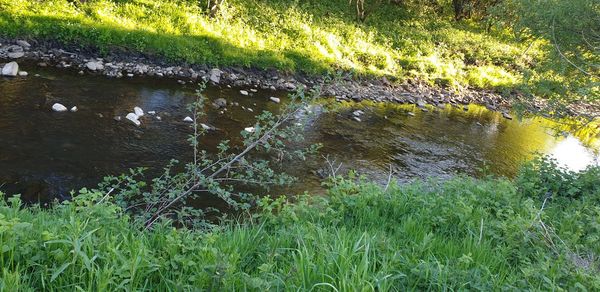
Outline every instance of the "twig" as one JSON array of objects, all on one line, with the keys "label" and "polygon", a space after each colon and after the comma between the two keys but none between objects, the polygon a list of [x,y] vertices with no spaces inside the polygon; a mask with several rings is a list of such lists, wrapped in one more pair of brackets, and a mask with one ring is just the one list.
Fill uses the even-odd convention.
[{"label": "twig", "polygon": [[392,179],[392,177],[394,173],[393,171],[392,164],[390,164],[389,168],[390,168],[388,177],[386,185],[384,189],[384,192],[387,192],[388,189]]}]

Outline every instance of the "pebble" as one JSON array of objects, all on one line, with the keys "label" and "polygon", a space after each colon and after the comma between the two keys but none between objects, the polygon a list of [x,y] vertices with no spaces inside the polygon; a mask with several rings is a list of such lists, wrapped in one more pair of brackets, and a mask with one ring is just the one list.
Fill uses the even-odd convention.
[{"label": "pebble", "polygon": [[244,90],[240,90],[240,94],[245,95],[243,96],[248,96],[249,95],[248,91]]},{"label": "pebble", "polygon": [[73,106],[70,110],[72,112],[77,112],[78,110],[77,106]]},{"label": "pebble", "polygon": [[148,114],[153,115],[157,114],[156,113],[156,111],[148,111]]},{"label": "pebble", "polygon": [[137,126],[140,126],[141,124],[142,123],[138,120],[138,116],[134,113],[129,113],[126,115],[126,119],[130,120],[132,122]]},{"label": "pebble", "polygon": [[63,105],[59,103],[56,103],[52,105],[52,110],[56,112],[66,112],[68,109]]},{"label": "pebble", "polygon": [[135,108],[134,106],[134,112],[135,114],[138,118],[144,116],[144,112],[141,108],[136,106]]},{"label": "pebble", "polygon": [[182,120],[185,122],[193,122],[193,119],[191,117],[187,116]]},{"label": "pebble", "polygon": [[212,127],[207,125],[203,123],[200,124],[203,129],[207,131],[210,130],[212,130]]},{"label": "pebble", "polygon": [[24,52],[11,52],[7,53],[7,56],[12,59],[16,59],[20,58],[24,56]]},{"label": "pebble", "polygon": [[504,118],[509,119],[507,120],[512,120],[513,118],[509,113],[505,112],[502,113],[502,114]]},{"label": "pebble", "polygon": [[247,127],[243,130],[249,133],[251,133],[255,132],[255,128],[253,127]]},{"label": "pebble", "polygon": [[280,98],[274,97],[270,97],[269,100],[275,103],[279,103],[281,102]]},{"label": "pebble", "polygon": [[22,47],[28,48],[32,46],[26,41],[22,40],[18,40],[17,39],[16,44]]}]

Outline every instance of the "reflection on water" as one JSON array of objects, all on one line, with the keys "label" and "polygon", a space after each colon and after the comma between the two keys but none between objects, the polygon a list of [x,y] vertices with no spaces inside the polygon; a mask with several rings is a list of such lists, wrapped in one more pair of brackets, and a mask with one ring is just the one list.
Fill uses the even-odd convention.
[{"label": "reflection on water", "polygon": [[597,151],[595,153],[590,149],[585,147],[580,140],[573,136],[569,135],[554,145],[548,152],[551,155],[562,165],[573,171],[580,171],[591,165],[600,165],[600,160]]},{"label": "reflection on water", "polygon": [[[0,182],[7,193],[22,193],[27,199],[45,201],[54,197],[65,198],[70,190],[96,184],[103,176],[125,172],[130,167],[147,166],[154,174],[171,159],[186,160],[192,155],[186,139],[191,132],[190,126],[182,121],[188,114],[186,104],[193,100],[195,86],[180,86],[173,80],[135,79],[123,80],[78,76],[63,72],[40,71],[36,68],[25,68],[32,77],[25,79],[0,79]],[[403,181],[432,176],[445,178],[458,174],[478,175],[484,167],[498,175],[513,176],[519,165],[537,152],[553,154],[568,167],[578,170],[598,161],[598,152],[584,145],[574,136],[555,136],[566,128],[541,118],[508,120],[479,106],[470,106],[468,111],[455,107],[430,108],[425,112],[411,105],[331,103],[324,101],[312,107],[319,114],[304,122],[306,143],[323,143],[322,154],[343,163],[343,171],[354,169],[376,181],[385,182],[391,167],[397,180]],[[238,102],[241,106],[230,106],[223,114],[209,106],[204,122],[220,129],[202,138],[202,147],[213,150],[221,139],[230,139],[234,143],[239,142],[239,134],[242,129],[253,124],[255,114],[262,110],[277,111],[278,105],[268,101],[269,96],[284,96],[282,92],[260,91],[249,97],[240,96],[239,89],[209,88],[206,93],[211,99],[224,98],[231,102]],[[325,164],[320,156],[306,161],[299,161],[287,166],[300,180],[293,188],[276,191],[284,194],[307,190],[319,192],[321,180],[315,173]],[[147,114],[139,129],[126,121],[116,122],[112,117],[124,115],[136,105],[147,111],[156,111],[162,120]],[[80,111],[74,113],[54,113],[49,110],[54,101],[70,107],[76,104]],[[597,143],[596,132],[584,132],[586,145]],[[360,123],[352,119],[352,112],[358,109],[364,110]],[[253,108],[251,113],[243,108]]]}]

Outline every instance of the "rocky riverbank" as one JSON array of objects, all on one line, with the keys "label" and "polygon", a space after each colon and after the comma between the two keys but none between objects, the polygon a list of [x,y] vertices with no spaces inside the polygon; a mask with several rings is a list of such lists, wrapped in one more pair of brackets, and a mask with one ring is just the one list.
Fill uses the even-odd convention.
[{"label": "rocky riverbank", "polygon": [[[451,104],[458,106],[471,103],[484,105],[491,110],[501,111],[507,119],[512,117],[508,114],[513,100],[525,100],[516,93],[508,99],[493,91],[465,89],[459,90],[434,86],[414,80],[410,80],[400,83],[385,77],[377,78],[361,78],[343,74],[336,78],[327,78],[320,76],[310,76],[302,74],[290,74],[273,70],[264,70],[241,68],[215,68],[204,65],[172,64],[162,59],[124,51],[116,51],[100,58],[93,49],[68,48],[51,42],[42,42],[34,40],[12,40],[0,38],[0,67],[13,66],[6,70],[14,73],[14,61],[35,61],[41,67],[52,66],[76,71],[82,74],[91,74],[102,75],[113,78],[130,78],[138,76],[158,77],[175,79],[182,84],[192,82],[205,81],[217,86],[228,86],[269,90],[281,90],[294,91],[300,88],[321,87],[323,96],[332,97],[339,101],[360,101],[367,100],[379,102],[412,103],[424,108],[428,104],[436,106]],[[573,114],[592,114],[600,110],[592,105],[573,105],[569,111]],[[526,105],[532,112],[546,106],[542,101],[528,101]],[[27,76],[26,72],[21,76]]]}]

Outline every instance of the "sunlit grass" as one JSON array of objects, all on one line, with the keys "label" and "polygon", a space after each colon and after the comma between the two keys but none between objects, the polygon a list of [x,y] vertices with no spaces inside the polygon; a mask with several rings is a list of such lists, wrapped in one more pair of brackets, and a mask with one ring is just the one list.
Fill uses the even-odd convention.
[{"label": "sunlit grass", "polygon": [[596,100],[600,90],[583,92],[580,88],[592,88],[593,81],[570,74],[566,77],[565,65],[554,58],[550,44],[542,40],[519,41],[509,32],[497,29],[486,32],[479,24],[470,22],[456,23],[443,16],[416,14],[405,7],[396,5],[385,5],[373,12],[363,24],[355,20],[353,7],[343,0],[327,1],[310,0],[297,3],[282,0],[254,1],[228,0],[216,19],[209,18],[198,5],[197,1],[117,0],[76,1],[60,0],[46,1],[24,0],[20,1],[0,0],[0,35],[51,39],[70,44],[95,47],[104,53],[121,48],[164,57],[174,61],[219,66],[241,66],[278,69],[292,72],[323,73],[345,70],[362,75],[388,75],[403,79],[417,78],[444,86],[469,86],[477,88],[516,88],[522,92],[564,100],[577,99]]}]

